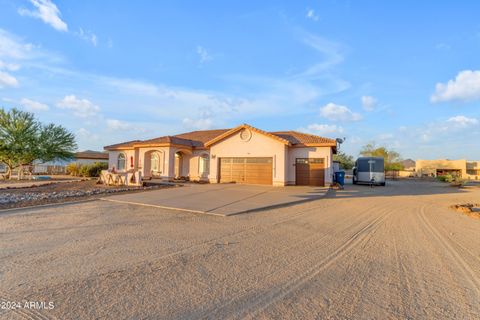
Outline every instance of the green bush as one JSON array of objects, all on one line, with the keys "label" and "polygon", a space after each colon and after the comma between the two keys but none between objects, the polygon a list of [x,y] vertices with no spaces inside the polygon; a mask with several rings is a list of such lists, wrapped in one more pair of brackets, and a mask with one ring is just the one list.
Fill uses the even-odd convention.
[{"label": "green bush", "polygon": [[90,177],[99,177],[100,174],[102,170],[104,170],[108,169],[108,164],[106,163],[100,162],[96,162],[92,164],[87,164],[81,165],[74,163],[69,164],[66,169],[68,174],[75,176]]},{"label": "green bush", "polygon": [[102,170],[104,170],[108,169],[108,165],[107,163],[99,162],[95,162],[95,163],[88,165],[86,165],[87,169],[86,170],[88,175],[86,176],[91,177],[99,177]]},{"label": "green bush", "polygon": [[452,175],[449,174],[445,175],[437,176],[437,179],[438,181],[450,183],[454,181],[454,177]]},{"label": "green bush", "polygon": [[86,177],[90,176],[89,175],[89,171],[88,169],[89,165],[81,165],[79,171],[79,176]]}]

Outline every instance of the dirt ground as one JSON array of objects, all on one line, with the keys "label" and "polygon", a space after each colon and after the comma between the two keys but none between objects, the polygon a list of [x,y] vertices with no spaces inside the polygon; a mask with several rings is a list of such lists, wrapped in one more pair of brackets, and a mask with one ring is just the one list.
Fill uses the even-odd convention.
[{"label": "dirt ground", "polygon": [[252,319],[480,319],[480,220],[471,218],[449,208],[453,203],[480,203],[480,188],[460,190],[440,183],[405,181],[395,181],[384,187],[347,186],[344,191],[331,192],[326,198],[291,207],[229,217],[201,215],[102,201],[39,209],[0,215],[0,301],[36,301],[53,302],[54,308],[46,310],[30,309],[0,310],[1,319]]},{"label": "dirt ground", "polygon": [[[5,197],[23,197],[22,201],[7,203],[0,202],[0,210],[5,209],[41,205],[55,203],[60,203],[98,198],[104,196],[109,192],[131,193],[146,190],[154,187],[138,187],[116,186],[107,186],[102,184],[98,184],[96,179],[60,182],[54,180],[45,184],[25,187],[5,188],[0,188],[0,200]],[[163,188],[168,187],[156,185],[155,188]]]}]

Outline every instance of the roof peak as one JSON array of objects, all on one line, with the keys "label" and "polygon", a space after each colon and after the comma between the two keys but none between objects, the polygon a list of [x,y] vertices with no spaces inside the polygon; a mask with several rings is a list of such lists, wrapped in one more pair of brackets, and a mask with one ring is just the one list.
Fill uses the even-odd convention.
[{"label": "roof peak", "polygon": [[257,128],[246,123],[240,125],[229,129],[218,129],[198,130],[172,135],[167,135],[155,138],[142,140],[134,140],[122,143],[106,146],[105,149],[126,148],[132,148],[136,145],[149,144],[176,144],[185,145],[191,147],[207,147],[214,143],[215,143],[244,128],[248,128],[255,131],[268,136],[272,138],[288,145],[330,145],[334,143],[336,144],[335,139],[323,137],[316,135],[293,130],[279,131],[265,131]]}]

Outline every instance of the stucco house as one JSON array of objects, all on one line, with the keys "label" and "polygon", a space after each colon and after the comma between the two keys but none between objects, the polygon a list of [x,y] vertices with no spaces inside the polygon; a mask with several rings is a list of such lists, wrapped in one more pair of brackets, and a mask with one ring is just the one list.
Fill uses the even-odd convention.
[{"label": "stucco house", "polygon": [[442,159],[437,160],[416,160],[416,172],[418,176],[432,176],[434,177],[447,174],[460,177],[466,179],[480,180],[480,161],[469,161],[464,159],[456,160]]},{"label": "stucco house", "polygon": [[336,140],[294,131],[267,132],[249,125],[244,124],[231,129],[195,131],[171,136],[165,136],[148,140],[135,140],[103,147],[109,154],[109,169],[119,171],[140,171],[144,177],[155,177],[170,180],[181,177],[187,177],[191,180],[206,181],[212,183],[227,183],[231,182],[280,186],[291,185],[309,185],[324,186],[331,183],[333,174],[332,157],[336,150]]}]

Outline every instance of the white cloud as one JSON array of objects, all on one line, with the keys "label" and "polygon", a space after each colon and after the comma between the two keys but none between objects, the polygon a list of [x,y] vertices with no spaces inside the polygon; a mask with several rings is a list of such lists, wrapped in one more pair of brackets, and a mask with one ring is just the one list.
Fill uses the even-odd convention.
[{"label": "white cloud", "polygon": [[212,60],[212,58],[211,56],[205,48],[201,46],[197,46],[196,51],[199,56],[200,60],[201,65],[202,64]]},{"label": "white cloud", "polygon": [[385,133],[378,135],[378,139],[381,140],[389,140],[394,138],[394,135],[391,133]]},{"label": "white cloud", "polygon": [[456,127],[465,128],[473,125],[477,125],[479,122],[477,119],[473,118],[469,118],[465,116],[461,115],[460,115],[449,118],[447,121],[447,123],[451,124]]},{"label": "white cloud", "polygon": [[459,135],[461,132],[461,136],[468,134],[473,134],[474,129],[478,127],[480,120],[475,118],[469,118],[462,115],[459,115],[448,118],[447,120],[438,120],[430,122],[416,128],[410,128],[401,134],[408,140],[414,140],[417,136],[424,142],[429,142],[438,141],[438,145],[445,145],[445,140],[458,140]]},{"label": "white cloud", "polygon": [[4,72],[0,71],[0,88],[9,87],[17,87],[18,85],[18,80],[13,76],[6,72]]},{"label": "white cloud", "polygon": [[340,134],[344,132],[344,131],[343,127],[335,125],[323,124],[318,124],[314,123],[316,124],[310,124],[306,126],[308,127],[298,129],[298,131],[303,132],[312,133],[318,135],[333,136],[331,135]]},{"label": "white cloud", "polygon": [[195,129],[200,130],[204,130],[211,129],[213,126],[213,120],[210,118],[204,118],[196,119],[184,118],[182,121],[183,123],[186,127]]},{"label": "white cloud", "polygon": [[317,15],[313,9],[307,9],[306,18],[316,21],[320,20],[319,19],[319,16]]},{"label": "white cloud", "polygon": [[[4,59],[28,59],[34,46],[28,43],[24,43],[21,39],[14,35],[0,28],[0,57]],[[2,64],[6,65],[8,63],[2,60]]]},{"label": "white cloud", "polygon": [[30,0],[30,1],[36,9],[34,10],[29,10],[21,7],[18,11],[20,15],[24,16],[28,16],[40,19],[45,23],[51,26],[55,29],[59,31],[68,31],[68,27],[66,23],[60,18],[61,14],[57,7],[52,1],[48,0]]},{"label": "white cloud", "polygon": [[21,99],[20,104],[21,105],[28,111],[34,112],[37,111],[45,111],[49,110],[49,106],[45,104],[32,100],[26,98],[22,98],[24,99]]},{"label": "white cloud", "polygon": [[97,105],[95,105],[90,101],[86,99],[77,99],[75,95],[66,95],[62,100],[57,103],[57,106],[62,109],[72,110],[74,115],[78,117],[84,118],[94,116],[99,113],[100,109]]},{"label": "white cloud", "polygon": [[357,121],[362,119],[362,116],[359,114],[351,111],[348,107],[340,105],[333,103],[329,103],[322,107],[320,111],[321,116],[327,119],[334,121]]},{"label": "white cloud", "polygon": [[0,70],[14,71],[18,71],[16,70],[20,69],[20,65],[13,63],[6,63],[1,60],[0,61]]},{"label": "white cloud", "polygon": [[362,105],[364,110],[369,111],[373,111],[375,108],[377,104],[377,100],[374,97],[370,96],[362,96],[361,99]]},{"label": "white cloud", "polygon": [[133,126],[127,122],[116,119],[107,119],[106,121],[108,129],[116,131],[119,130],[119,131],[126,130],[133,128]]},{"label": "white cloud", "polygon": [[312,76],[322,74],[326,70],[330,69],[335,66],[341,63],[344,59],[341,46],[339,44],[318,36],[310,34],[305,34],[302,38],[303,42],[320,53],[324,56],[324,61],[316,64],[310,67],[304,72],[300,75],[307,76]]},{"label": "white cloud", "polygon": [[79,145],[84,145],[88,147],[85,149],[90,149],[92,148],[92,144],[97,143],[99,143],[101,139],[99,135],[93,133],[87,129],[82,127],[75,132],[76,135],[79,143]]},{"label": "white cloud", "polygon": [[459,72],[455,79],[449,81],[445,84],[441,83],[437,83],[435,93],[431,97],[431,102],[435,103],[437,102],[441,102],[457,100],[464,101],[470,101],[480,99],[480,71],[466,70]]},{"label": "white cloud", "polygon": [[98,39],[96,35],[92,32],[87,30],[82,29],[84,28],[79,28],[79,31],[74,34],[81,39],[90,43],[94,46],[96,47],[98,43]]}]

